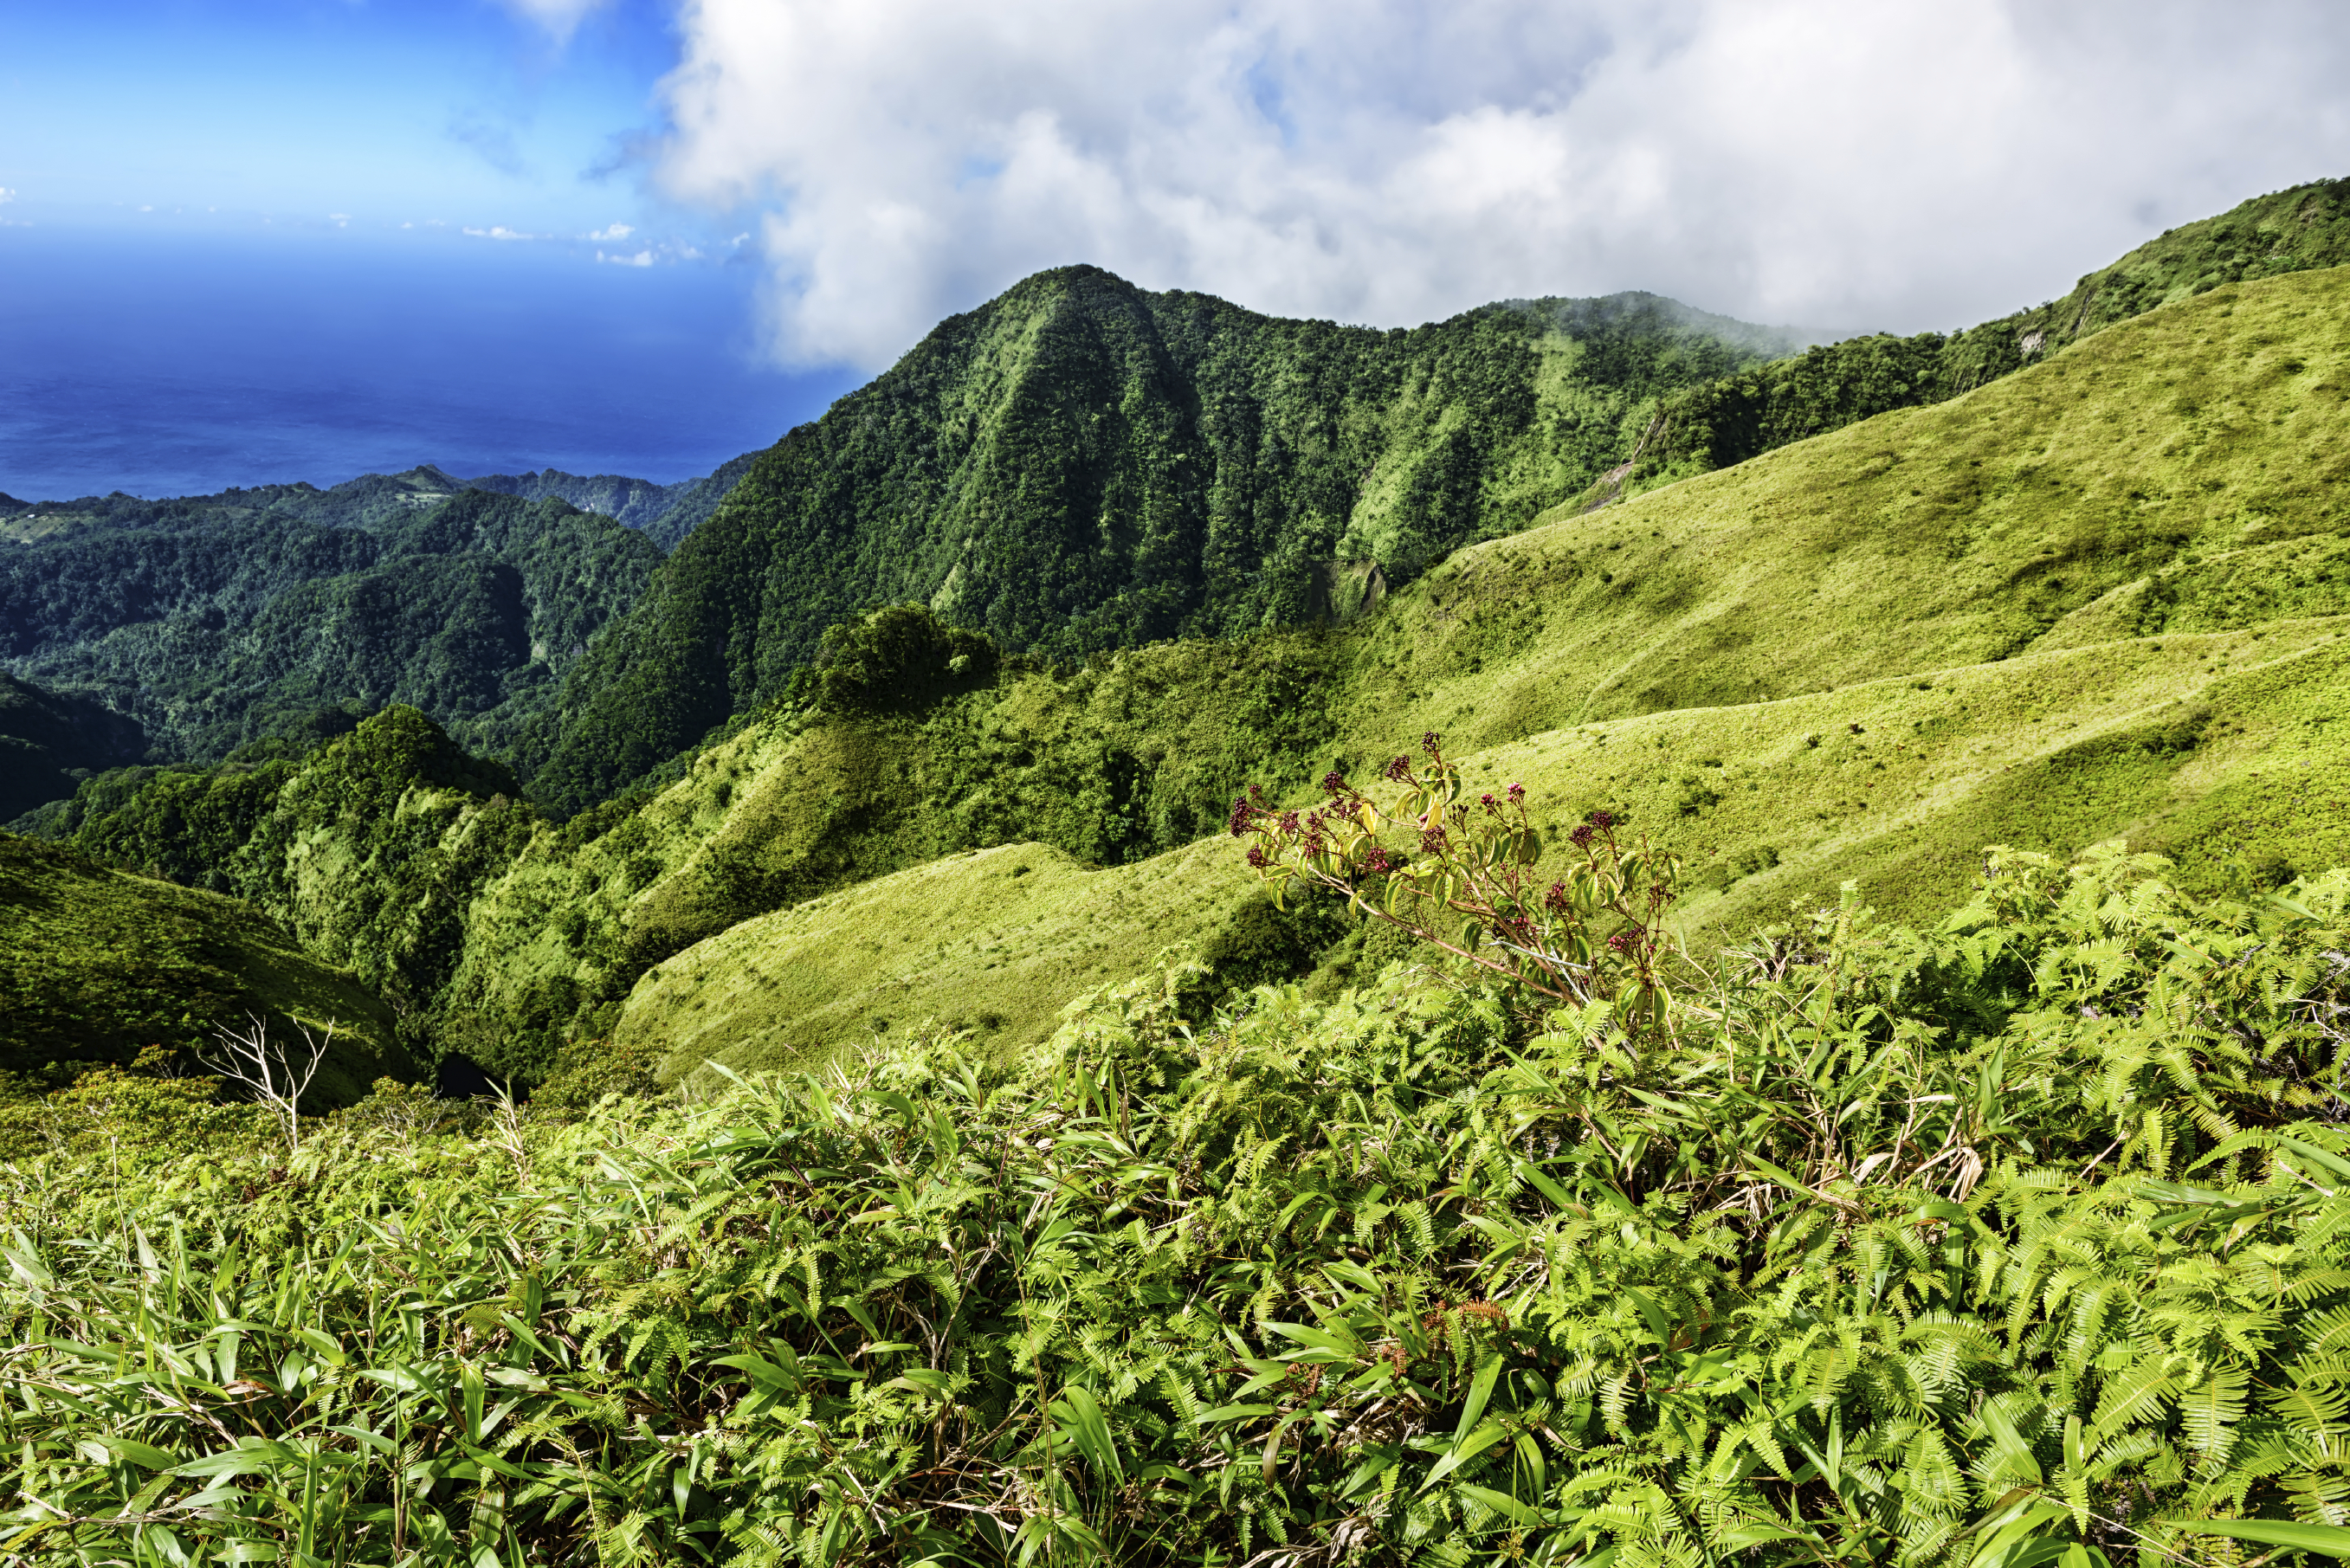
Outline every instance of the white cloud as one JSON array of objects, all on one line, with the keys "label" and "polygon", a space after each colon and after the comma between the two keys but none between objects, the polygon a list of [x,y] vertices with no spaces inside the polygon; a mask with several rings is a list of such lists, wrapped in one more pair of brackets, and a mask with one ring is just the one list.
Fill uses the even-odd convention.
[{"label": "white cloud", "polygon": [[0,205],[5,205],[16,200],[16,192],[14,189],[0,186]]},{"label": "white cloud", "polygon": [[607,0],[504,0],[509,9],[541,26],[558,44],[567,42],[585,17],[604,5]]},{"label": "white cloud", "polygon": [[536,234],[512,230],[501,225],[494,225],[485,229],[473,226],[463,226],[461,231],[463,234],[473,237],[482,237],[502,242],[514,241],[530,241],[539,238]]},{"label": "white cloud", "polygon": [[632,254],[608,254],[599,249],[596,254],[598,263],[636,267],[649,267],[653,265],[654,255],[650,248]]},{"label": "white cloud", "polygon": [[591,231],[584,238],[596,242],[615,242],[625,239],[635,232],[633,226],[624,223],[614,222],[602,230]]},{"label": "white cloud", "polygon": [[328,220],[336,223],[338,227],[348,227],[349,220],[349,214],[338,213],[328,214]]},{"label": "white cloud", "polygon": [[668,194],[716,208],[753,207],[773,276],[776,352],[786,360],[884,365],[932,323],[1044,265],[1092,261],[1153,287],[1200,287],[1265,310],[1395,325],[1430,319],[1499,296],[1649,288],[1752,318],[1835,327],[1949,327],[2047,297],[2150,233],[2271,188],[2350,169],[2350,16],[2321,0],[2253,0],[2225,11],[2180,0],[2085,0],[2060,9],[2002,0],[1456,0],[1452,5],[1321,0],[1003,0],[984,8],[939,0],[689,0],[682,63],[663,86],[673,130],[657,152],[656,177]]}]

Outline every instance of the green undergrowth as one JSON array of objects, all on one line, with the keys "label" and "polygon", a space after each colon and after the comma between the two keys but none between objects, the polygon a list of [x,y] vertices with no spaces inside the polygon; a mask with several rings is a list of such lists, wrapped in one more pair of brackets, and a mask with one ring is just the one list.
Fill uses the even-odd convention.
[{"label": "green undergrowth", "polygon": [[2291,1563],[2342,1555],[2350,1158],[2343,1088],[2350,879],[2331,873],[2251,904],[2182,898],[2156,861],[2106,851],[2071,868],[2002,851],[1970,899],[1923,929],[1877,923],[1856,901],[1759,937],[1682,982],[1670,1030],[1627,1041],[1605,1005],[1543,1012],[1512,993],[1405,965],[1325,998],[1269,987],[1208,1018],[1180,1002],[1185,975],[1095,991],[1041,1050],[1014,1064],[931,1033],[837,1059],[827,1073],[714,1079],[697,1098],[614,1096],[584,1109],[449,1113],[395,1087],[307,1130],[298,1154],[234,1117],[198,1124],[133,1165],[85,1139],[0,1168],[12,1229],[0,1296],[0,1445],[12,1469],[0,1543],[27,1566],[263,1561],[403,1564],[1250,1563],[1940,1565]]},{"label": "green undergrowth", "polygon": [[334,1035],[311,1096],[320,1107],[357,1099],[378,1075],[409,1070],[390,1011],[349,972],[318,961],[274,921],[226,898],[105,868],[57,846],[0,834],[0,1098],[20,1087],[55,1082],[98,1064],[129,1064],[150,1045],[180,1048],[208,1044],[215,1029],[261,1020],[286,1039],[304,1026]]}]

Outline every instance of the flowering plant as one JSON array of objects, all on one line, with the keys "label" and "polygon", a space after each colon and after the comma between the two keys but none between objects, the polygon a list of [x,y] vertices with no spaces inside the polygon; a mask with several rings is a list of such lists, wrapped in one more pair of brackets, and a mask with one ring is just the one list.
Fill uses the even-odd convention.
[{"label": "flowering plant", "polygon": [[1471,797],[1433,732],[1423,736],[1419,759],[1399,755],[1382,772],[1394,793],[1382,804],[1333,772],[1323,779],[1324,804],[1304,811],[1274,807],[1256,786],[1233,802],[1227,827],[1233,836],[1253,838],[1247,862],[1280,902],[1294,883],[1337,893],[1356,908],[1545,997],[1575,1007],[1608,1000],[1627,1033],[1664,1029],[1670,999],[1662,969],[1672,945],[1664,919],[1677,894],[1680,867],[1677,857],[1619,839],[1615,814],[1595,810],[1566,836],[1565,865],[1546,881],[1540,868],[1545,846],[1528,816],[1523,784]]}]

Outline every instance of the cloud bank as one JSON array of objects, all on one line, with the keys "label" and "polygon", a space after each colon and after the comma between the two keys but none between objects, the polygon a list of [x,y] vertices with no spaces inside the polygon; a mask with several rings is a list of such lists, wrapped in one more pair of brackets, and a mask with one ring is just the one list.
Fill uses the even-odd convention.
[{"label": "cloud bank", "polygon": [[756,210],[773,283],[774,349],[785,362],[886,365],[933,322],[1045,265],[1092,261],[1153,287],[1199,287],[1267,311],[1397,326],[1439,317],[1496,297],[1648,288],[1752,319],[1853,329],[1954,327],[2045,298],[2148,234],[2274,187],[2350,170],[2350,14],[2324,0],[2138,0],[2033,6],[1998,0],[1455,0],[1453,5],[1274,0],[1003,0],[983,8],[936,0],[688,0],[681,63],[662,86],[671,129],[654,152],[655,181],[669,196],[712,208]]}]

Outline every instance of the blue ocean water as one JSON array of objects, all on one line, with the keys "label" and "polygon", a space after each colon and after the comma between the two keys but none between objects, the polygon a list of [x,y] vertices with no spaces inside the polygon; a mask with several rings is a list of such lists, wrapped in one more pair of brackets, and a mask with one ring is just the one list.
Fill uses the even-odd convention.
[{"label": "blue ocean water", "polygon": [[430,462],[461,476],[551,468],[675,482],[774,441],[865,378],[845,369],[791,375],[759,363],[754,344],[754,267],[693,263],[638,268],[600,265],[575,249],[447,238],[199,235],[171,239],[22,227],[0,228],[0,492],[34,502],[120,491],[149,497],[213,493],[232,485],[306,481],[321,486]]}]

